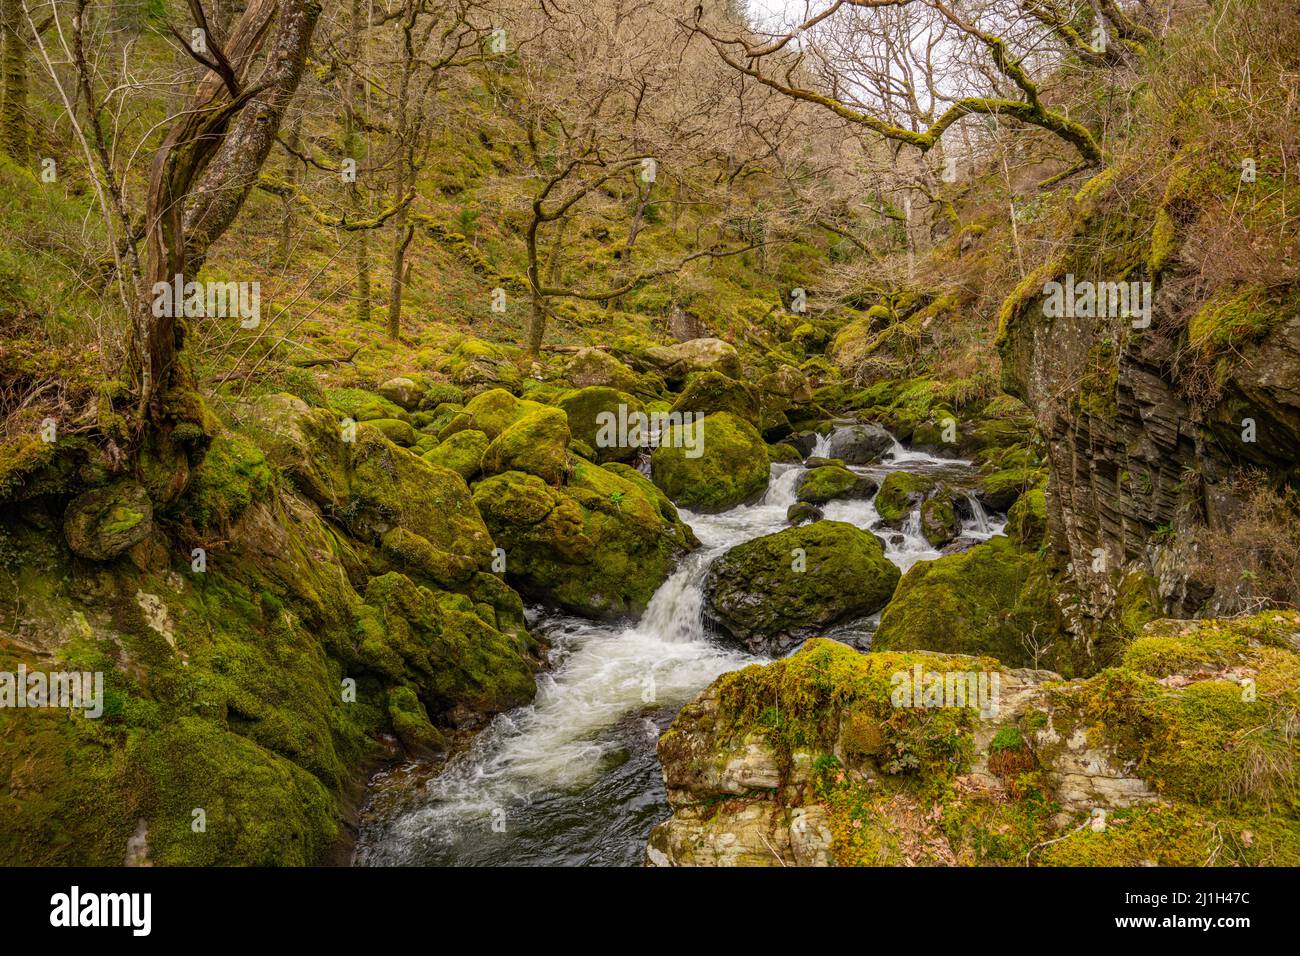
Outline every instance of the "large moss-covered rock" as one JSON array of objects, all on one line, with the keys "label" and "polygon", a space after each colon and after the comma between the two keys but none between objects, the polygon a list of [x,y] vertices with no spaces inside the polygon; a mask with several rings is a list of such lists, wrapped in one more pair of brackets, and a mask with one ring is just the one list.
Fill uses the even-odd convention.
[{"label": "large moss-covered rock", "polygon": [[762,536],[734,547],[711,565],[704,588],[706,615],[711,622],[756,653],[779,654],[832,625],[871,615],[886,604],[899,581],[900,571],[886,557],[876,536],[843,522],[819,521],[812,524]]},{"label": "large moss-covered rock", "polygon": [[403,447],[412,447],[418,443],[420,436],[409,422],[396,419],[374,419],[367,422],[369,426],[379,431],[390,441]]},{"label": "large moss-covered rock", "polygon": [[458,342],[442,369],[449,375],[453,384],[463,389],[466,394],[477,394],[497,388],[517,390],[522,382],[522,375],[510,360],[504,347],[477,338],[467,337]]},{"label": "large moss-covered rock", "polygon": [[490,439],[495,438],[508,427],[528,415],[547,407],[536,402],[520,399],[503,389],[491,389],[475,396],[439,433],[438,438],[443,441],[456,432],[469,429],[481,431]]},{"label": "large moss-covered rock", "polygon": [[1297,772],[1294,759],[1260,760],[1260,755],[1294,752],[1287,715],[1296,708],[1300,614],[1268,612],[1233,621],[1162,621],[1149,625],[1115,665],[1087,679],[1064,681],[1048,670],[1008,670],[988,658],[891,651],[858,652],[830,641],[814,639],[789,658],[724,674],[682,710],[657,745],[673,816],[652,831],[645,860],[656,865],[952,865],[1203,866],[1211,858],[1229,865],[1293,865],[1300,860],[1300,829],[1295,808],[1277,795],[1295,791]]},{"label": "large moss-covered rock", "polygon": [[454,471],[468,482],[474,480],[481,471],[483,456],[489,444],[489,440],[483,432],[471,429],[453,433],[444,441],[424,453],[422,457],[426,460]]},{"label": "large moss-covered rock", "polygon": [[951,493],[945,488],[936,491],[921,504],[920,519],[922,535],[932,547],[941,548],[955,539],[960,531],[961,527]]},{"label": "large moss-covered rock", "polygon": [[522,418],[502,431],[488,446],[483,455],[482,468],[486,474],[498,474],[505,471],[520,471],[538,476],[549,484],[558,485],[569,472],[567,447],[571,438],[566,414],[561,409],[543,408]]},{"label": "large moss-covered rock", "polygon": [[66,542],[75,554],[96,561],[105,561],[116,557],[148,537],[153,527],[153,507],[148,495],[140,484],[130,479],[123,479],[106,486],[85,492],[73,499],[65,511],[63,529]]},{"label": "large moss-covered rock", "polygon": [[377,393],[385,399],[399,406],[408,412],[416,410],[420,402],[422,390],[418,383],[409,377],[397,376],[384,382],[377,388]]},{"label": "large moss-covered rock", "polygon": [[568,363],[564,376],[574,385],[580,388],[599,386],[630,392],[637,388],[638,382],[635,373],[618,359],[607,352],[596,348],[585,348],[579,350]]},{"label": "large moss-covered rock", "polygon": [[1018,498],[1035,484],[1042,480],[1043,472],[1041,468],[1027,468],[1015,467],[996,471],[981,477],[978,488],[978,493],[985,506],[996,511],[1006,512]]},{"label": "large moss-covered rock", "polygon": [[603,464],[610,461],[633,461],[640,450],[640,446],[616,441],[599,440],[604,431],[609,438],[608,423],[626,420],[628,415],[643,414],[646,409],[639,399],[625,392],[602,386],[592,386],[573,391],[563,396],[557,403],[567,416],[569,428],[573,438],[591,448],[597,462]]},{"label": "large moss-covered rock", "polygon": [[751,387],[714,370],[691,374],[685,388],[671,408],[671,412],[682,413],[691,412],[707,416],[716,412],[728,412],[758,427],[762,417],[761,403],[758,393]]},{"label": "large moss-covered rock", "polygon": [[734,346],[715,338],[697,338],[667,346],[655,346],[645,350],[644,357],[656,367],[670,385],[680,385],[691,372],[715,371],[734,379],[742,378],[743,372],[739,355]]},{"label": "large moss-covered rock", "polygon": [[798,501],[818,505],[837,499],[858,499],[869,498],[876,493],[879,484],[870,476],[861,476],[839,465],[828,465],[810,469],[800,482],[796,496]]},{"label": "large moss-covered rock", "polygon": [[893,523],[900,521],[916,508],[935,487],[936,481],[930,477],[903,471],[894,471],[885,476],[875,500],[877,510],[883,520]]},{"label": "large moss-covered rock", "polygon": [[329,406],[342,416],[348,417],[357,422],[384,419],[406,420],[409,414],[401,407],[378,394],[363,389],[353,388],[326,389],[326,398]]},{"label": "large moss-covered rock", "polygon": [[272,485],[272,471],[262,451],[247,438],[234,434],[223,434],[214,439],[200,464],[194,469],[190,485],[176,508],[179,518],[202,533],[218,533],[228,529],[253,501],[265,498]]},{"label": "large moss-covered rock", "polygon": [[454,724],[466,711],[478,714],[499,712],[532,700],[536,684],[520,643],[484,622],[475,612],[473,602],[461,595],[442,593],[419,586],[403,574],[393,572],[371,579],[365,591],[365,604],[358,612],[358,629],[364,655],[367,642],[377,654],[398,654],[405,672],[415,679],[415,690],[429,713]]},{"label": "large moss-covered rock", "polygon": [[929,650],[950,653],[987,654],[1010,666],[1052,666],[1064,671],[1070,668],[1061,621],[1054,604],[1049,580],[1036,556],[1019,551],[1005,537],[996,537],[967,551],[914,565],[903,578],[882,617],[871,646],[883,650]]},{"label": "large moss-covered rock", "polygon": [[767,395],[778,397],[795,404],[811,402],[813,398],[813,388],[807,376],[797,368],[789,365],[782,365],[774,371],[761,377],[758,384],[760,391]]},{"label": "large moss-covered rock", "polygon": [[511,470],[476,483],[473,500],[506,554],[506,578],[523,593],[571,611],[596,618],[609,619],[640,613],[671,571],[676,559],[695,546],[695,539],[667,499],[631,468],[617,472],[577,459],[565,485],[553,488],[537,476]]},{"label": "large moss-covered rock", "polygon": [[[770,467],[765,442],[750,423],[722,411],[689,425],[666,429],[651,457],[653,481],[680,506],[706,512],[721,511],[754,498],[766,488],[770,477]],[[699,454],[694,458],[692,444],[698,448]]]},{"label": "large moss-covered rock", "polygon": [[478,568],[489,567],[494,544],[473,504],[468,487],[460,475],[394,444],[366,422],[346,428],[326,410],[313,410],[294,397],[280,395],[258,403],[254,410],[258,438],[271,461],[288,473],[292,483],[329,516],[365,543],[376,544],[396,527],[422,538],[438,551],[470,558]]}]

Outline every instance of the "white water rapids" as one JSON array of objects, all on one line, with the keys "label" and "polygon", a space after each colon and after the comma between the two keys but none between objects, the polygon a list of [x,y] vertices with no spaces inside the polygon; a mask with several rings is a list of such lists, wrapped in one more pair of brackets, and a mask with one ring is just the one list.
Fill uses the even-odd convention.
[{"label": "white water rapids", "polygon": [[[759,660],[706,633],[702,612],[702,590],[708,564],[740,542],[785,529],[803,466],[777,464],[762,502],[708,515],[680,511],[702,543],[659,588],[638,623],[608,626],[567,615],[548,615],[538,623],[552,644],[551,669],[539,676],[535,702],[497,717],[466,751],[386,815],[370,813],[363,823],[354,859],[360,865],[638,864],[651,827],[669,816],[654,744],[680,707],[722,673]],[[969,470],[970,463],[910,451],[896,444],[883,463],[853,470],[879,478],[890,471],[940,472],[952,476]],[[902,569],[940,555],[920,535],[919,511],[913,511],[901,533],[883,529],[887,556]],[[872,501],[833,501],[823,508],[825,518],[871,529],[880,519]],[[962,535],[982,540],[1002,531],[970,495]],[[851,640],[869,633],[873,621],[867,627],[829,635]],[[825,457],[824,437],[811,455]]]}]

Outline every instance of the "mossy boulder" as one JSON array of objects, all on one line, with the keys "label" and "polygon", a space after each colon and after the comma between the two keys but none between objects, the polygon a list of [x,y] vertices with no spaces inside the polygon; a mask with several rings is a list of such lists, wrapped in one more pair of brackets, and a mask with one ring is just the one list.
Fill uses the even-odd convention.
[{"label": "mossy boulder", "polygon": [[396,419],[374,419],[367,422],[369,426],[378,430],[390,441],[403,447],[412,447],[417,445],[420,437],[410,423]]},{"label": "mossy boulder", "polygon": [[1018,546],[1027,550],[1036,551],[1043,545],[1047,530],[1047,516],[1045,491],[1041,487],[1024,492],[1009,509],[1006,533],[1009,539]]},{"label": "mossy boulder", "polygon": [[627,392],[634,391],[638,386],[638,380],[635,373],[614,356],[603,350],[594,348],[582,348],[574,355],[565,368],[565,378],[575,386],[582,388],[593,386],[600,386]]},{"label": "mossy boulder", "polygon": [[139,483],[131,479],[122,479],[105,486],[84,492],[69,503],[64,514],[63,531],[68,546],[78,556],[96,561],[111,560],[147,538],[153,529],[153,507],[147,492]]},{"label": "mossy boulder", "polygon": [[565,485],[555,488],[536,475],[511,470],[485,479],[474,485],[474,502],[506,554],[506,579],[524,594],[578,614],[606,620],[639,614],[669,574],[677,559],[697,544],[668,499],[631,468],[611,465],[608,469],[577,458]]},{"label": "mossy boulder", "polygon": [[688,379],[684,389],[671,408],[674,413],[694,413],[707,416],[716,412],[727,412],[758,427],[762,418],[761,404],[758,393],[751,387],[715,371],[706,371],[692,374]]},{"label": "mossy boulder", "polygon": [[759,378],[758,387],[762,393],[780,398],[794,404],[811,402],[813,398],[813,388],[807,376],[794,366],[783,365]]},{"label": "mossy boulder", "polygon": [[900,570],[887,559],[877,537],[845,522],[820,521],[747,541],[730,550],[711,565],[704,586],[705,610],[707,620],[755,653],[780,654],[834,624],[865,617],[881,609],[888,602],[900,578]]},{"label": "mossy boulder", "polygon": [[570,434],[567,416],[561,409],[543,408],[522,418],[502,431],[488,446],[483,455],[482,466],[483,472],[490,475],[508,471],[519,471],[538,476],[551,485],[559,485],[569,471],[567,448],[570,440]]},{"label": "mossy boulder", "polygon": [[669,385],[680,386],[691,372],[716,371],[730,378],[741,379],[743,372],[740,357],[734,346],[715,338],[697,338],[667,346],[656,346],[646,349],[643,354],[646,360],[655,366]]},{"label": "mossy boulder", "polygon": [[1050,666],[1063,671],[1069,668],[1061,619],[1052,600],[1051,585],[1039,559],[1017,549],[1006,537],[996,537],[967,551],[915,564],[903,577],[894,596],[882,616],[871,647],[881,650],[920,650],[993,656],[1008,666]]},{"label": "mossy boulder", "polygon": [[258,403],[254,410],[258,438],[271,461],[285,471],[292,483],[327,515],[364,543],[378,545],[387,532],[397,527],[425,539],[435,550],[470,558],[477,567],[489,567],[494,544],[474,506],[463,476],[392,443],[367,422],[346,428],[325,409],[312,410],[293,396],[279,395]]},{"label": "mossy boulder", "polygon": [[219,533],[229,528],[253,501],[265,498],[273,483],[272,471],[263,452],[247,438],[236,434],[226,433],[215,438],[198,466],[194,469],[189,487],[176,508],[179,518],[203,533]]},{"label": "mossy boulder", "polygon": [[536,692],[533,674],[519,641],[496,630],[475,613],[473,604],[466,596],[435,591],[418,585],[402,573],[393,572],[371,579],[365,591],[365,606],[358,611],[359,630],[363,643],[369,641],[378,651],[380,642],[401,658],[405,671],[414,678],[418,696],[430,715],[452,724],[464,719],[465,712],[480,714],[496,713],[529,702]]},{"label": "mossy boulder", "polygon": [[936,486],[936,480],[930,477],[905,471],[894,471],[885,476],[875,500],[877,510],[883,520],[892,523],[899,522],[924,501],[926,497]]},{"label": "mossy boulder", "polygon": [[489,439],[494,439],[504,430],[526,416],[547,407],[539,403],[520,399],[504,389],[492,389],[475,396],[464,407],[451,421],[440,430],[438,437],[443,442],[451,435],[462,430],[475,430],[483,432]]},{"label": "mossy boulder", "polygon": [[771,475],[765,441],[749,422],[721,411],[689,425],[666,429],[651,457],[653,480],[677,505],[705,512],[721,511],[757,497],[767,486]]},{"label": "mossy boulder", "polygon": [[876,480],[868,476],[861,476],[839,465],[811,468],[801,480],[796,495],[798,501],[818,505],[837,499],[867,499],[877,492],[878,485]]},{"label": "mossy boulder", "polygon": [[809,522],[821,520],[824,516],[822,510],[815,505],[805,502],[797,501],[788,507],[786,515],[787,523],[797,526]]},{"label": "mossy boulder", "polygon": [[385,419],[408,420],[408,413],[402,407],[373,392],[356,388],[326,389],[325,395],[328,405],[340,415],[358,422]]},{"label": "mossy boulder", "polygon": [[1044,471],[1040,468],[1026,467],[1013,467],[992,472],[980,478],[978,488],[978,496],[985,506],[995,511],[1006,512],[1023,493],[1042,480]]},{"label": "mossy boulder", "polygon": [[422,390],[419,384],[410,378],[403,376],[398,376],[384,382],[376,390],[379,395],[388,401],[399,406],[408,412],[416,410],[419,405]]},{"label": "mossy boulder", "polygon": [[631,443],[621,444],[617,441],[601,440],[601,434],[608,422],[626,420],[627,416],[645,413],[646,409],[640,400],[628,393],[604,386],[591,386],[567,393],[557,403],[567,416],[569,428],[573,437],[591,449],[595,461],[602,464],[611,461],[633,461],[639,453],[640,447]]},{"label": "mossy boulder", "polygon": [[960,531],[961,526],[951,494],[946,488],[937,491],[924,501],[921,506],[920,517],[922,535],[932,547],[941,548],[955,539]]},{"label": "mossy boulder", "polygon": [[483,432],[471,428],[453,434],[422,455],[425,460],[455,472],[468,482],[474,480],[480,473],[484,454],[489,444],[489,440]]},{"label": "mossy boulder", "polygon": [[403,685],[388,690],[388,717],[394,732],[408,754],[416,759],[436,757],[445,753],[448,746],[446,737],[430,723],[425,707],[411,687]]},{"label": "mossy boulder", "polygon": [[450,378],[452,383],[462,389],[466,395],[475,395],[497,388],[516,391],[522,383],[522,377],[518,369],[511,361],[505,349],[500,346],[481,339],[467,337],[458,342],[448,360],[440,367]]}]

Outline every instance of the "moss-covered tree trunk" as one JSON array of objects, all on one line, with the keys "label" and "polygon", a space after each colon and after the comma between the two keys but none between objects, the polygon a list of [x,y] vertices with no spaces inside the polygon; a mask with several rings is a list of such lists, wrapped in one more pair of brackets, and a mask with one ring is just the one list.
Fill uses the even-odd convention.
[{"label": "moss-covered tree trunk", "polygon": [[2,48],[0,55],[0,146],[19,163],[26,163],[29,156],[29,135],[27,109],[27,68],[21,0],[0,0],[0,44]]}]

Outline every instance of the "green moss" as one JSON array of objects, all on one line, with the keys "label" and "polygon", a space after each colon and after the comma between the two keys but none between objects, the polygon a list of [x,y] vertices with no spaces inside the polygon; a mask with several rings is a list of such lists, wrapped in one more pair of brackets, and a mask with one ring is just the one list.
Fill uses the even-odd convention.
[{"label": "green moss", "polygon": [[507,471],[519,471],[536,475],[549,484],[558,485],[569,472],[568,449],[570,434],[567,416],[561,409],[543,408],[523,417],[506,428],[491,442],[483,453],[482,468],[486,474],[496,474]]},{"label": "green moss", "polygon": [[762,417],[758,393],[751,387],[728,377],[717,371],[703,371],[688,376],[685,388],[672,407],[671,412],[681,413],[694,412],[705,416],[718,412],[727,412],[758,427]]},{"label": "green moss", "polygon": [[960,524],[951,495],[945,491],[928,499],[922,504],[920,516],[922,534],[932,547],[941,548],[956,538],[960,530]]},{"label": "green moss", "polygon": [[882,519],[889,522],[900,521],[910,513],[935,486],[935,482],[932,478],[903,471],[894,471],[885,476],[875,500],[876,508]]},{"label": "green moss", "polygon": [[328,405],[341,415],[359,422],[384,419],[408,420],[408,413],[396,404],[372,392],[354,388],[334,388],[326,390],[325,395]]},{"label": "green moss", "polygon": [[1188,328],[1189,343],[1204,355],[1210,356],[1240,348],[1263,338],[1289,316],[1285,300],[1279,300],[1260,287],[1250,285],[1243,287],[1224,286],[1215,292],[1190,320]]},{"label": "green moss", "polygon": [[841,621],[864,617],[882,608],[892,595],[899,579],[899,569],[886,558],[877,536],[844,522],[817,521],[812,524],[766,535],[738,544],[711,565],[704,589],[709,618],[752,648],[783,647]]},{"label": "green moss", "polygon": [[754,732],[762,733],[786,763],[795,751],[832,752],[845,714],[854,714],[858,723],[870,717],[882,739],[877,758],[886,774],[906,776],[933,786],[962,773],[972,754],[972,730],[975,712],[969,708],[924,709],[893,706],[891,695],[895,686],[891,678],[920,664],[926,672],[996,666],[992,662],[907,653],[861,653],[836,642],[818,638],[807,641],[796,654],[767,665],[751,665],[717,679],[718,724],[721,740],[739,743]]},{"label": "green moss", "polygon": [[[998,537],[960,553],[915,565],[903,576],[893,599],[883,613],[871,646],[883,650],[935,650],[949,653],[990,654],[1009,666],[1053,666],[1069,669],[1056,643],[1062,638],[1061,624],[1050,598],[1050,589],[1038,557],[1018,551],[1006,538]],[[1034,645],[1044,648],[1035,662]]]},{"label": "green moss", "polygon": [[[668,429],[651,456],[653,481],[679,505],[704,511],[718,511],[727,509],[755,497],[767,487],[770,469],[765,443],[752,425],[726,412],[720,412],[708,416],[692,425]],[[695,445],[701,453],[697,457],[690,457],[688,445]]]},{"label": "green moss", "polygon": [[838,498],[867,498],[876,490],[875,480],[861,477],[842,466],[830,465],[811,469],[800,484],[797,493],[797,501],[820,505]]},{"label": "green moss", "polygon": [[177,507],[177,513],[203,533],[223,532],[255,501],[265,499],[272,488],[273,474],[262,451],[248,439],[236,434],[224,434],[214,439],[201,463],[194,471],[189,488]]},{"label": "green moss", "polygon": [[1028,551],[1037,551],[1045,542],[1047,530],[1046,494],[1044,488],[1033,488],[1020,495],[1008,511],[1006,534],[1014,544]]},{"label": "green moss", "polygon": [[424,453],[422,457],[427,461],[454,471],[467,481],[472,481],[480,473],[484,454],[490,442],[484,433],[476,430],[464,430],[451,435],[444,441]]},{"label": "green moss", "polygon": [[439,432],[439,441],[444,441],[455,432],[470,429],[481,431],[490,439],[494,439],[507,428],[527,415],[540,411],[547,407],[536,402],[517,399],[509,391],[497,388],[481,393],[467,403],[462,412]]},{"label": "green moss", "polygon": [[597,441],[603,426],[608,421],[626,420],[627,416],[646,412],[646,407],[634,396],[609,387],[593,386],[566,393],[557,403],[567,416],[570,431],[575,439],[583,442],[592,449],[595,461],[602,464],[611,461],[633,461],[640,449],[630,444],[621,445],[615,442]]},{"label": "green moss", "polygon": [[640,476],[608,469],[576,458],[565,485],[554,489],[537,476],[511,470],[476,483],[473,500],[507,555],[506,578],[522,591],[578,613],[603,618],[615,618],[640,612],[671,571],[677,558],[695,545],[694,537],[678,517],[670,502]]}]

